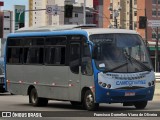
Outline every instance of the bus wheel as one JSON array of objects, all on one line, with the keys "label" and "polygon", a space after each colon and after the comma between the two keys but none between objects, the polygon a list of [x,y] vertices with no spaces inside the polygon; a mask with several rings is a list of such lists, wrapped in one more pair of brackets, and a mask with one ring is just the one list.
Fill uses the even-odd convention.
[{"label": "bus wheel", "polygon": [[95,102],[94,99],[93,93],[89,90],[87,90],[84,97],[83,104],[86,109],[90,111],[97,110],[99,108],[99,104],[97,103],[93,103]]},{"label": "bus wheel", "polygon": [[82,103],[81,102],[71,101],[69,102],[74,106],[81,105]]},{"label": "bus wheel", "polygon": [[38,97],[38,96],[37,92],[35,88],[32,88],[31,93],[30,91],[29,97],[30,101],[33,106],[46,106],[48,103],[48,99],[44,98],[42,98]]},{"label": "bus wheel", "polygon": [[134,105],[136,108],[137,109],[144,109],[147,105],[148,101],[143,101],[139,102],[135,102]]}]

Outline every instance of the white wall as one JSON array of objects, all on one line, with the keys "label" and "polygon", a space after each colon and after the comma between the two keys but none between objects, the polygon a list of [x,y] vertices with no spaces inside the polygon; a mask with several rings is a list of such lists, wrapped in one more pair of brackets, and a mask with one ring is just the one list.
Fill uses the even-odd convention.
[{"label": "white wall", "polygon": [[3,22],[4,20],[3,31],[3,38],[7,38],[7,35],[12,32],[12,19],[13,15],[12,17],[13,13],[12,12],[4,11],[4,18]]},{"label": "white wall", "polygon": [[[46,15],[46,11],[45,10],[41,10],[39,11],[33,11],[33,26],[45,26],[46,24],[47,19]],[[33,0],[33,9],[45,9],[46,7],[46,0]]]}]

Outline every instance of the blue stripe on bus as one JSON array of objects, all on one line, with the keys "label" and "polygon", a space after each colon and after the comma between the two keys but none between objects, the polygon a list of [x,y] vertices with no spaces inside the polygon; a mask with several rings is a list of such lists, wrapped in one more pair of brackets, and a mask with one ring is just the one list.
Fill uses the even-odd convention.
[{"label": "blue stripe on bus", "polygon": [[26,37],[41,36],[45,36],[60,35],[79,35],[80,34],[85,36],[88,37],[88,33],[85,31],[79,30],[75,30],[73,31],[54,31],[40,32],[30,32],[16,33],[12,33],[7,36],[10,37]]}]

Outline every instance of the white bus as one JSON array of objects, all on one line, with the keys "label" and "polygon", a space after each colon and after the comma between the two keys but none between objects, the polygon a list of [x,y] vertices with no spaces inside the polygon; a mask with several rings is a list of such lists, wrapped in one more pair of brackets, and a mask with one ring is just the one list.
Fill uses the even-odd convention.
[{"label": "white bus", "polygon": [[98,109],[100,103],[123,103],[124,106],[134,105],[137,109],[144,109],[146,106],[148,101],[153,99],[155,84],[155,78],[154,73],[146,47],[142,39],[138,33],[132,30],[116,29],[93,28],[89,29],[86,27],[72,25],[68,26],[56,26],[22,29],[15,33],[9,35],[7,40],[6,49],[6,75],[8,91],[14,94],[23,95],[29,95],[29,102],[35,106],[43,106],[48,104],[48,100],[60,100],[71,101],[71,104],[76,105],[82,104],[87,110],[93,110]]}]

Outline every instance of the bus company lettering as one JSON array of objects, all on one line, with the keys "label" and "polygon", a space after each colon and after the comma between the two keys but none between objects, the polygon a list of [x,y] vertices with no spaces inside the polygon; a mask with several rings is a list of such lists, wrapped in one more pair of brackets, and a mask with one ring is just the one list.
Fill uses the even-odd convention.
[{"label": "bus company lettering", "polygon": [[129,86],[138,85],[142,85],[146,84],[146,81],[144,80],[138,80],[136,81],[118,81],[117,80],[116,85],[124,85]]}]

